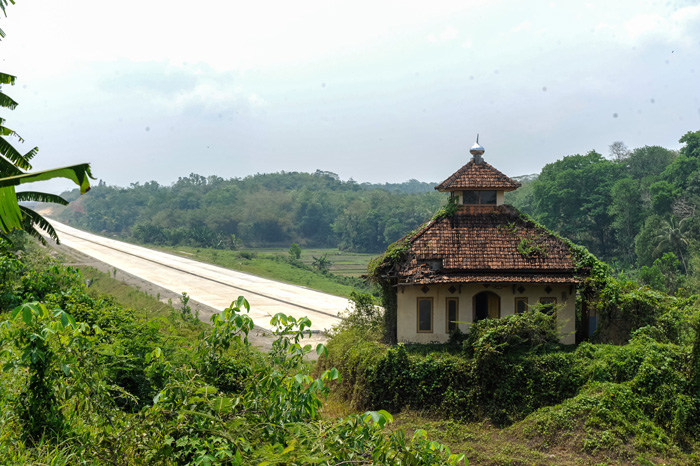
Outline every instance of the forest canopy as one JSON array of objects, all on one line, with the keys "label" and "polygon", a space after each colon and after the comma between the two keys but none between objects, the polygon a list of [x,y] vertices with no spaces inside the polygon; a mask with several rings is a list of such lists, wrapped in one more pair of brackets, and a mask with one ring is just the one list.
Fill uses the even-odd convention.
[{"label": "forest canopy", "polygon": [[[196,174],[180,178],[172,186],[163,186],[154,181],[143,184],[134,183],[128,188],[113,187],[100,182],[88,196],[75,202],[60,215],[60,219],[88,230],[131,237],[143,243],[205,247],[233,248],[243,245],[251,247],[272,246],[288,246],[293,242],[305,247],[331,247],[360,252],[380,252],[389,244],[430,217],[444,200],[442,195],[432,191],[433,183],[421,183],[415,180],[400,184],[372,185],[340,180],[337,174],[318,170],[314,173],[284,172],[229,179],[213,176],[206,177]],[[63,194],[70,200],[77,199],[76,192]]]}]

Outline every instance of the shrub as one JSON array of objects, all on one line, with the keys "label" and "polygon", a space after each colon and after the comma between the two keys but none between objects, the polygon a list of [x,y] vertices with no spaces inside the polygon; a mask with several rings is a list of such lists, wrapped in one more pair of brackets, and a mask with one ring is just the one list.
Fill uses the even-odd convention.
[{"label": "shrub", "polygon": [[543,345],[552,345],[557,343],[559,339],[556,326],[556,315],[548,315],[536,309],[531,309],[521,314],[506,316],[500,319],[485,319],[473,324],[463,346],[467,356],[473,356],[478,360],[484,360],[492,356],[497,356],[519,348],[537,348]]}]

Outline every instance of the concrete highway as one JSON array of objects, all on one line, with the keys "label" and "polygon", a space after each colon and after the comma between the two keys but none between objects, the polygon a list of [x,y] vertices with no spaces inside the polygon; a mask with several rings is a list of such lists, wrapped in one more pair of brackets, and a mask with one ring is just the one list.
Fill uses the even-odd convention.
[{"label": "concrete highway", "polygon": [[136,277],[178,294],[186,291],[193,300],[221,311],[240,295],[245,296],[251,306],[250,315],[258,328],[269,329],[270,318],[279,312],[296,317],[308,316],[315,330],[326,330],[339,321],[338,313],[345,311],[349,300],[312,290],[243,273],[95,235],[73,228],[51,219],[51,223],[56,230],[63,245]]}]

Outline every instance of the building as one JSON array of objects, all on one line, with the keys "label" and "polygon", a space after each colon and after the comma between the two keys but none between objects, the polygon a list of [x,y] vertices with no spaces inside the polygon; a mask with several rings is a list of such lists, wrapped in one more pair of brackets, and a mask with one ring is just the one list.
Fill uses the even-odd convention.
[{"label": "building", "polygon": [[472,158],[468,163],[436,187],[438,191],[450,193],[449,213],[438,216],[397,243],[392,254],[387,253],[379,267],[384,278],[396,293],[396,337],[399,342],[446,342],[455,328],[468,333],[470,324],[481,319],[497,318],[522,312],[535,303],[542,303],[555,313],[561,343],[575,343],[576,320],[575,315],[576,287],[579,282],[573,256],[568,244],[510,206],[504,204],[505,192],[517,189],[520,185],[483,160],[484,149],[477,142],[471,149]]}]

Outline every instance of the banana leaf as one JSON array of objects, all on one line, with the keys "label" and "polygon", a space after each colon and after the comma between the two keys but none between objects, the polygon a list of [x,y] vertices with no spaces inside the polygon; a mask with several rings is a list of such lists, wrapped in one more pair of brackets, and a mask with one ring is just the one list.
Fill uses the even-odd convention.
[{"label": "banana leaf", "polygon": [[86,163],[77,165],[36,172],[17,175],[8,177],[0,178],[0,227],[5,234],[14,229],[23,229],[23,222],[22,213],[19,206],[15,186],[20,184],[39,181],[43,181],[56,178],[65,178],[74,181],[79,187],[82,195],[90,189],[89,178],[92,178],[89,165]]},{"label": "banana leaf", "polygon": [[13,186],[26,183],[49,180],[56,178],[64,178],[74,181],[80,188],[81,195],[90,190],[89,178],[93,178],[88,163],[75,165],[30,173],[0,178],[0,187]]}]

